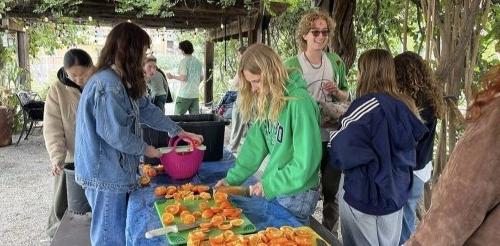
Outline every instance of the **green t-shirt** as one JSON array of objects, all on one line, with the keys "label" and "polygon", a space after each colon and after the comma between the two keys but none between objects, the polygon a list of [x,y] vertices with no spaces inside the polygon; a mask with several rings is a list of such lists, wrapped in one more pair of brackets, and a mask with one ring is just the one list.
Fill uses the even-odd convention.
[{"label": "green t-shirt", "polygon": [[192,56],[187,56],[180,61],[179,70],[179,75],[186,75],[186,81],[181,82],[181,85],[178,92],[178,96],[184,98],[199,98],[199,85],[201,81],[202,69],[202,65],[200,61],[196,58]]}]

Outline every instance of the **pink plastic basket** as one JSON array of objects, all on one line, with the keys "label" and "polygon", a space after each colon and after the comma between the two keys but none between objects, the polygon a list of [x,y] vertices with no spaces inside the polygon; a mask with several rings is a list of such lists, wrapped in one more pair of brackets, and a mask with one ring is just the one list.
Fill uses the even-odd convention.
[{"label": "pink plastic basket", "polygon": [[[193,177],[197,172],[202,162],[204,153],[204,149],[199,146],[195,146],[193,139],[182,138],[171,138],[169,142],[169,147],[172,147],[171,151],[163,154],[160,159],[162,163],[166,173],[170,175],[174,179],[187,179]],[[188,142],[190,147],[188,151],[178,151],[177,146],[180,140]]]}]

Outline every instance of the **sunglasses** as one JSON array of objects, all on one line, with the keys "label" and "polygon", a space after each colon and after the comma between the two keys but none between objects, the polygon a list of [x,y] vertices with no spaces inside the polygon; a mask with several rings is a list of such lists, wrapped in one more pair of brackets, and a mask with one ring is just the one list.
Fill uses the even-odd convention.
[{"label": "sunglasses", "polygon": [[327,37],[329,35],[330,31],[328,30],[324,30],[320,31],[318,30],[310,30],[310,31],[314,37],[318,37],[320,34],[320,33],[325,37]]}]

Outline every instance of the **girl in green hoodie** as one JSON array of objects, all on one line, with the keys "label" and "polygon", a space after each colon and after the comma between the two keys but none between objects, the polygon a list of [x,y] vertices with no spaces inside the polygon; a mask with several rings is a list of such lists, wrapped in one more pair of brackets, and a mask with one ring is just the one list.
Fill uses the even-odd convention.
[{"label": "girl in green hoodie", "polygon": [[254,44],[243,54],[239,68],[240,88],[239,108],[244,122],[253,121],[234,167],[229,170],[225,179],[219,181],[215,186],[230,185],[240,185],[257,171],[265,157],[269,155],[269,161],[264,170],[261,180],[251,187],[250,191],[251,195],[264,197],[269,200],[275,201],[290,211],[301,222],[307,225],[309,216],[313,213],[319,198],[318,188],[319,182],[318,174],[321,157],[321,138],[319,124],[319,111],[317,105],[308,92],[304,81],[299,73],[288,74],[279,56],[268,46],[261,44]]}]

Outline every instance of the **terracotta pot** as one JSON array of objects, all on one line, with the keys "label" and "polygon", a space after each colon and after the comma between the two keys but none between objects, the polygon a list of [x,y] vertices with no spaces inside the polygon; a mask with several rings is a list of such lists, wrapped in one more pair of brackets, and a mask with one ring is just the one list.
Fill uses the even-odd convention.
[{"label": "terracotta pot", "polygon": [[0,147],[6,146],[12,144],[12,115],[8,108],[4,106],[0,106]]}]

